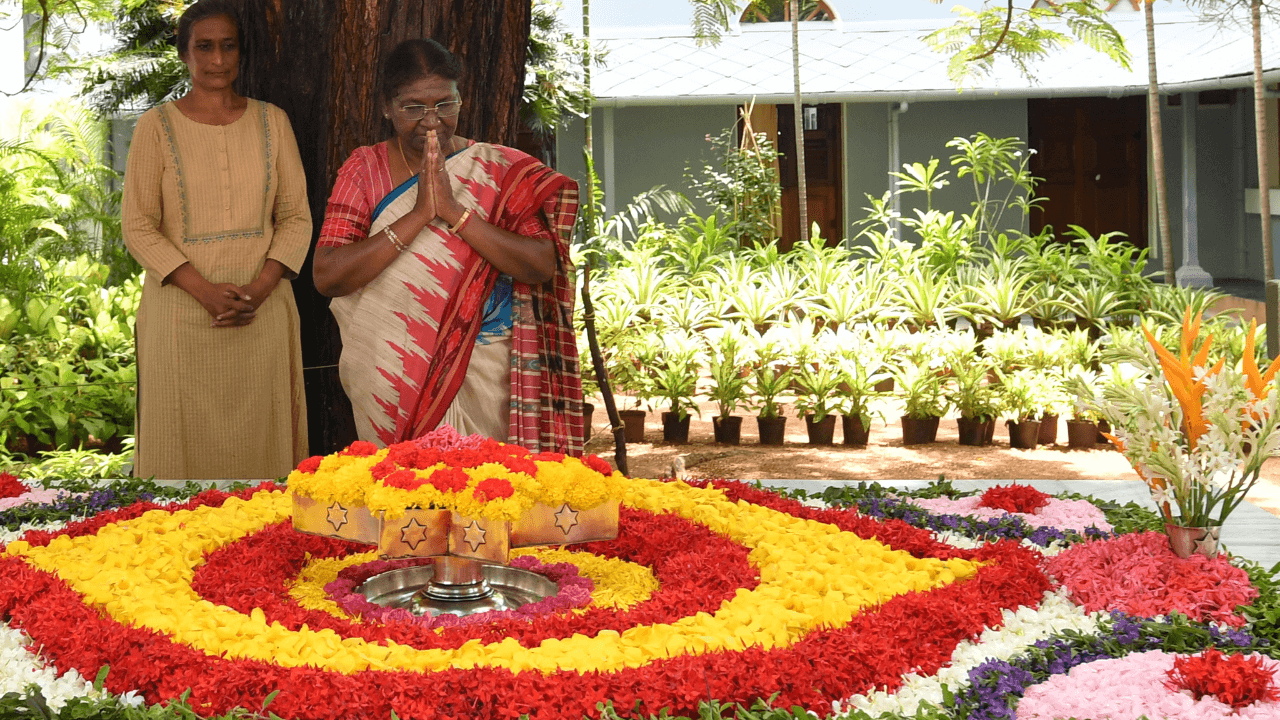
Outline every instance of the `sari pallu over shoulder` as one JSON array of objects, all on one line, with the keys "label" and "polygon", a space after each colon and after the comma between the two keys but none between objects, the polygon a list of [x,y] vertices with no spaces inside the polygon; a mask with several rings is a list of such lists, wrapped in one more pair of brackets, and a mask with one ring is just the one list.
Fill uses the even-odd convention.
[{"label": "sari pallu over shoulder", "polygon": [[[435,428],[461,387],[481,325],[484,307],[499,273],[438,219],[420,233],[409,250],[396,259],[379,277],[354,294],[332,300],[331,307],[342,333],[343,351],[339,366],[340,377],[353,405],[360,437],[386,444],[412,439]],[[537,450],[582,454],[581,390],[576,343],[572,322],[574,297],[568,243],[577,209],[577,184],[521,152],[500,146],[478,143],[449,158],[446,165],[456,187],[464,190],[459,199],[480,217],[504,229],[528,235],[529,219],[542,214],[547,221],[539,235],[556,243],[557,267],[555,278],[539,286],[513,284],[510,441]],[[395,189],[378,206],[368,234],[375,234],[413,208],[417,193],[416,176]]]}]

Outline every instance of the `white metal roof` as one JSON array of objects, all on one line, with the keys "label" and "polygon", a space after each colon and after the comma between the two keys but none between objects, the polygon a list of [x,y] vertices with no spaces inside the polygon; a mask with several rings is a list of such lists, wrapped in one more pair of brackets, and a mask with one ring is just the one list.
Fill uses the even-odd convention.
[{"label": "white metal roof", "polygon": [[[933,51],[922,38],[943,24],[936,21],[896,21],[891,23],[807,22],[800,29],[801,85],[808,102],[842,102],[941,99],[972,97],[1050,97],[1080,95],[1127,95],[1147,91],[1145,28],[1140,14],[1112,18],[1133,57],[1131,71],[1077,42],[1032,65],[1036,77],[1029,81],[1010,63],[1001,59],[990,76],[978,78],[960,94],[947,75],[949,56]],[[793,86],[790,25],[786,23],[745,25],[724,36],[719,46],[699,47],[686,27],[619,30],[614,37],[596,38],[609,50],[605,66],[593,71],[593,90],[602,106],[736,103],[754,97],[763,102],[790,102]],[[1156,19],[1158,75],[1163,92],[1252,86],[1252,41],[1248,26],[1222,26],[1205,22],[1187,12]],[[1280,24],[1271,21],[1264,28],[1263,64],[1269,83],[1280,79]]]}]

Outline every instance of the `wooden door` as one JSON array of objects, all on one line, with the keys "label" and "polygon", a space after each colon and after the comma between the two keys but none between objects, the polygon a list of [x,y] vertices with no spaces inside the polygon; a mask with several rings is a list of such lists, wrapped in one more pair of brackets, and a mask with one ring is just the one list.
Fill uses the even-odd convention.
[{"label": "wooden door", "polygon": [[1032,174],[1042,179],[1036,194],[1046,199],[1039,210],[1031,214],[1031,232],[1036,233],[1049,224],[1061,238],[1071,225],[1079,225],[1095,236],[1108,232],[1123,232],[1132,244],[1144,249],[1148,243],[1146,113],[1145,96],[1131,96],[1117,99],[1095,98],[1033,99],[1028,102],[1029,145],[1037,151],[1029,161]]},{"label": "wooden door", "polygon": [[[817,110],[817,128],[804,131],[808,219],[810,224],[817,222],[827,246],[838,245],[844,236],[842,209],[841,163],[842,159],[841,126],[841,106],[837,104],[821,104],[814,106]],[[792,105],[777,105],[779,165],[782,193],[782,235],[779,242],[780,249],[787,250],[799,239],[798,194],[794,134],[794,111]]]}]

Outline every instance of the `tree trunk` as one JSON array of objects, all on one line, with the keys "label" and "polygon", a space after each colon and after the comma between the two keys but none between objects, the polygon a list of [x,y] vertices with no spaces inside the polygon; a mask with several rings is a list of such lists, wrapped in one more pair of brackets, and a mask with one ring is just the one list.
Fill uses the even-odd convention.
[{"label": "tree trunk", "polygon": [[1162,257],[1165,283],[1172,287],[1176,284],[1174,260],[1167,200],[1160,99],[1158,88],[1153,11],[1153,0],[1144,0],[1144,9],[1148,55],[1148,110],[1150,131],[1149,135],[1154,177],[1158,226],[1158,241]]},{"label": "tree trunk", "polygon": [[804,148],[804,131],[800,73],[799,40],[798,26],[799,16],[799,0],[790,0],[790,12],[792,27],[792,51],[794,86],[794,99],[793,103],[797,182],[797,203],[800,228],[799,238],[803,242],[807,242],[809,237],[809,229],[807,207],[807,189]]},{"label": "tree trunk", "polygon": [[1275,279],[1275,273],[1272,242],[1272,230],[1271,207],[1269,192],[1271,171],[1268,151],[1272,141],[1268,136],[1267,101],[1263,76],[1261,22],[1260,12],[1261,0],[1251,0],[1251,22],[1252,28],[1256,140],[1257,146],[1262,241],[1263,245],[1264,279],[1269,281]]},{"label": "tree trunk", "polygon": [[[1270,155],[1269,150],[1273,141],[1269,136],[1269,126],[1266,107],[1267,101],[1263,77],[1261,23],[1261,0],[1251,0],[1251,23],[1252,29],[1256,141],[1259,184],[1259,209],[1261,221],[1261,236],[1263,248],[1264,280],[1268,282],[1275,279],[1275,270],[1272,240],[1272,222],[1270,197],[1271,181]],[[1274,304],[1267,302],[1266,331],[1268,356],[1274,358],[1280,355],[1280,318],[1276,318]]]},{"label": "tree trunk", "polygon": [[[240,1],[244,50],[240,86],[243,94],[279,105],[290,116],[305,169],[315,237],[319,235],[327,198],[338,169],[356,147],[385,140],[393,132],[382,116],[379,85],[382,60],[399,41],[433,36],[458,56],[465,71],[459,87],[463,101],[458,134],[473,139],[514,145],[518,124],[517,112],[522,93],[531,8],[529,0],[278,0],[267,2]],[[351,408],[338,380],[336,366],[341,347],[337,326],[328,310],[328,301],[313,288],[310,254],[293,286],[300,312],[311,453],[326,454],[356,439]]]},{"label": "tree trunk", "polygon": [[[581,292],[583,321],[593,369],[610,426],[615,445],[615,464],[617,469],[625,475],[629,475],[626,450],[625,427],[618,412],[599,342],[594,319],[594,307],[591,296],[591,278],[594,271],[594,254],[588,254],[583,262]],[[596,175],[594,168],[592,114],[593,97],[591,92],[590,0],[582,0],[583,53],[581,59],[588,106],[584,108],[584,151],[587,169],[587,186],[582,194],[582,209],[584,244],[590,244],[597,225],[595,197]]]}]

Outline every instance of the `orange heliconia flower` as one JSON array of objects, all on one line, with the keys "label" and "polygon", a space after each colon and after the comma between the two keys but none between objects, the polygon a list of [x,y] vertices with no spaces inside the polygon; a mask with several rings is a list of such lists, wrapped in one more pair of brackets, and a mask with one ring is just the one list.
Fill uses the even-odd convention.
[{"label": "orange heliconia flower", "polygon": [[1266,396],[1266,387],[1273,381],[1280,366],[1280,357],[1273,360],[1265,373],[1260,373],[1256,362],[1255,349],[1255,335],[1257,322],[1254,318],[1250,324],[1249,330],[1246,336],[1243,355],[1243,370],[1246,382],[1246,386],[1256,401]]},{"label": "orange heliconia flower", "polygon": [[1197,313],[1193,319],[1189,306],[1183,318],[1180,356],[1176,357],[1158,341],[1144,323],[1142,330],[1149,343],[1157,354],[1165,379],[1182,409],[1184,418],[1182,430],[1188,441],[1189,449],[1194,451],[1199,438],[1207,431],[1207,423],[1204,417],[1202,399],[1208,379],[1223,368],[1225,362],[1221,359],[1197,381],[1195,377],[1195,369],[1204,368],[1212,338],[1212,334],[1202,343],[1198,352],[1192,355],[1192,347],[1198,336],[1202,317]]}]

